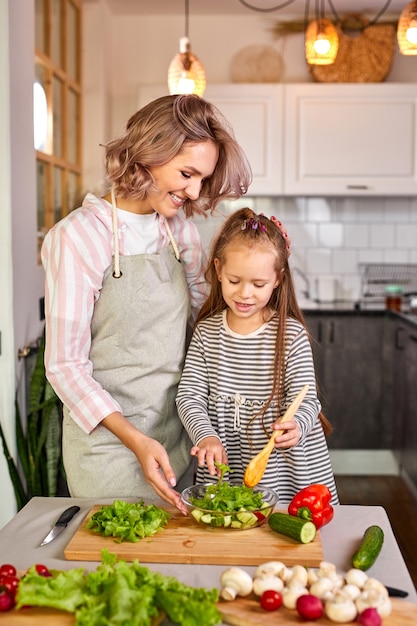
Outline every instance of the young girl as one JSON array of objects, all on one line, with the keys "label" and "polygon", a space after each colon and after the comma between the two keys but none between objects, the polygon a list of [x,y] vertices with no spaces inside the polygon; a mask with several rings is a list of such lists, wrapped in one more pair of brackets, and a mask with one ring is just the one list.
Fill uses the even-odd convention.
[{"label": "young girl", "polygon": [[[264,447],[274,430],[283,429],[284,433],[276,438],[276,444],[260,484],[278,491],[280,502],[288,501],[302,488],[313,483],[324,483],[331,491],[333,504],[339,503],[325,436],[331,427],[320,412],[321,406],[317,397],[314,366],[309,338],[297,301],[289,265],[290,241],[281,223],[245,208],[237,211],[226,220],[214,243],[206,276],[211,286],[210,294],[201,310],[187,356],[177,396],[177,404],[179,415],[193,443],[191,455],[198,458],[197,483],[211,482],[217,471],[215,462],[228,464],[233,473],[229,478],[240,482],[251,459]],[[310,387],[293,420],[278,425],[277,421],[305,384]]]}]

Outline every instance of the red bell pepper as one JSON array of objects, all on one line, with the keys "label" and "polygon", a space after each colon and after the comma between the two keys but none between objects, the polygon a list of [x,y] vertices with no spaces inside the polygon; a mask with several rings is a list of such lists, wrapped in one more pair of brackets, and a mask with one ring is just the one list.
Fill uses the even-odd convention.
[{"label": "red bell pepper", "polygon": [[320,484],[313,484],[299,491],[293,498],[288,507],[288,514],[307,520],[312,521],[317,529],[327,524],[333,519],[334,513],[333,507],[330,502],[332,496],[327,486]]}]

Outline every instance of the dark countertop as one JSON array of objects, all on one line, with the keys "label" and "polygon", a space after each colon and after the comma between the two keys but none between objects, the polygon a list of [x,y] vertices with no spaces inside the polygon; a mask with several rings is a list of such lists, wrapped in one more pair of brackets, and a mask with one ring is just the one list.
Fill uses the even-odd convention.
[{"label": "dark countertop", "polygon": [[314,303],[311,309],[308,305],[302,307],[302,311],[305,316],[313,317],[327,315],[342,316],[350,316],[354,317],[358,316],[367,317],[390,317],[405,322],[415,328],[417,325],[417,314],[413,313],[403,312],[399,313],[387,310],[384,308],[361,308],[354,303]]}]

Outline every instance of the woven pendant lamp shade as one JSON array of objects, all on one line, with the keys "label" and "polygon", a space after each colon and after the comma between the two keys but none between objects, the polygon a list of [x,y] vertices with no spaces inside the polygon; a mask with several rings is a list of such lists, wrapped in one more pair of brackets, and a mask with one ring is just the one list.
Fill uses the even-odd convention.
[{"label": "woven pendant lamp shade", "polygon": [[403,10],[398,21],[397,32],[397,37],[400,53],[404,55],[417,55],[417,0],[414,0],[407,5]]},{"label": "woven pendant lamp shade", "polygon": [[206,85],[206,77],[204,68],[199,60],[191,51],[188,37],[182,37],[180,40],[180,51],[173,59],[170,64],[168,71],[168,86],[170,94],[189,94],[193,93],[202,97],[204,93]]},{"label": "woven pendant lamp shade", "polygon": [[324,18],[320,18],[310,22],[307,27],[305,34],[305,55],[308,64],[315,65],[328,65],[334,63],[338,49],[338,37],[336,29],[330,20]]}]

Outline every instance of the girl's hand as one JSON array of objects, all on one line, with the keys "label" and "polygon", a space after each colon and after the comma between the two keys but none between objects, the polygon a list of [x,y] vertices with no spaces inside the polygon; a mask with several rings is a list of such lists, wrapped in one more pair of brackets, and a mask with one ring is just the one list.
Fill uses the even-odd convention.
[{"label": "girl's hand", "polygon": [[301,433],[298,424],[295,420],[289,420],[291,421],[281,423],[277,422],[272,425],[273,430],[281,430],[285,432],[281,435],[276,437],[276,448],[284,449],[291,448],[297,445],[301,437]]},{"label": "girl's hand", "polygon": [[200,441],[199,446],[193,446],[191,450],[191,455],[197,457],[199,467],[206,465],[210,475],[215,476],[221,473],[219,469],[215,466],[215,462],[222,464],[228,464],[227,456],[224,448],[220,441],[217,437],[207,437]]}]

